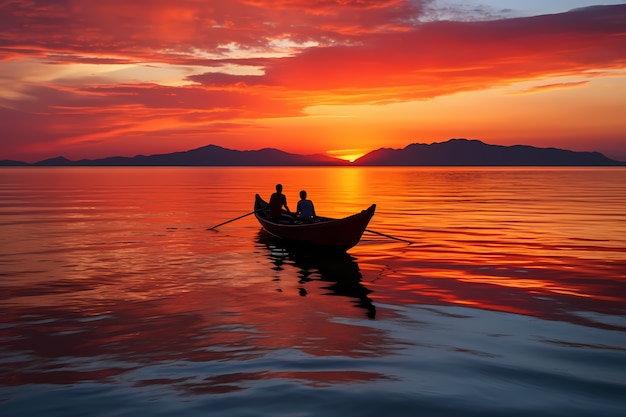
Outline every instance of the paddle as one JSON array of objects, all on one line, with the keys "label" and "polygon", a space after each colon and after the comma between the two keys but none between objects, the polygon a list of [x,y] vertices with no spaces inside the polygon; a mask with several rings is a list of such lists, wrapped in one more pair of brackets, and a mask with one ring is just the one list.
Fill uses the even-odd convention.
[{"label": "paddle", "polygon": [[213,230],[220,226],[243,218],[253,214],[265,210],[263,209],[259,209],[254,211],[253,211],[238,217],[232,219],[221,223],[216,225],[209,228],[206,229],[208,230]]},{"label": "paddle", "polygon": [[414,243],[415,242],[404,239],[396,237],[386,234],[375,231],[369,229],[365,229],[365,231],[371,233],[375,234],[392,239],[408,243],[409,245]]}]

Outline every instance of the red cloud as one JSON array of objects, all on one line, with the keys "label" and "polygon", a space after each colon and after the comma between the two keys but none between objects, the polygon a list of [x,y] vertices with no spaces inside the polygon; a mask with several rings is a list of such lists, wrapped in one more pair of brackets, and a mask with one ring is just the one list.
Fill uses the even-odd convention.
[{"label": "red cloud", "polygon": [[164,56],[166,51],[187,52],[197,49],[216,52],[222,46],[235,43],[243,48],[265,47],[274,39],[287,38],[299,42],[315,39],[323,43],[344,40],[352,34],[397,29],[408,30],[407,20],[419,14],[418,2],[402,0],[372,1],[293,1],[289,2],[269,1],[256,1],[154,0],[138,0],[131,2],[124,0],[83,0],[79,1],[61,0],[54,3],[28,0],[16,0],[0,5],[0,26],[4,29],[0,49],[13,56],[20,52],[30,54],[40,50],[52,53],[103,54],[141,58],[147,60]]},{"label": "red cloud", "polygon": [[528,78],[572,74],[591,69],[613,69],[626,67],[626,5],[602,8],[594,8],[556,15],[486,22],[436,22],[419,26],[410,32],[378,34],[363,36],[358,44],[312,48],[292,57],[264,61],[265,76],[243,76],[208,74],[190,77],[194,81],[213,86],[244,85],[252,87],[262,85],[286,88],[296,92],[298,99],[304,94],[311,97],[327,97],[332,90],[335,103],[358,102],[378,102],[428,98],[460,91],[474,90]]},{"label": "red cloud", "polygon": [[416,98],[455,91],[459,88],[481,88],[489,84],[497,84],[527,77],[568,73],[597,68],[624,68],[626,64],[626,5],[540,17],[475,23],[442,22],[423,25],[410,32],[397,34],[367,35],[359,45],[310,49],[293,58],[276,60],[268,65],[266,78],[269,83],[307,90],[339,90],[359,88],[373,89],[389,87],[413,87]]}]

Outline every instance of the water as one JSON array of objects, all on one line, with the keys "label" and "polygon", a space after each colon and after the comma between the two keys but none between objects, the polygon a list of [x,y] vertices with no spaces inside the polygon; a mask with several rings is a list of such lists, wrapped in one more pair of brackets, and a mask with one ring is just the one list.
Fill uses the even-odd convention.
[{"label": "water", "polygon": [[[64,416],[197,416],[445,416],[621,416],[626,405],[626,169],[616,168],[3,168],[0,174],[0,414],[5,417],[33,415]],[[252,215],[207,232],[206,228],[252,211],[255,192],[268,197],[277,182],[283,182],[290,207],[295,208],[298,190],[305,187],[319,214],[338,217],[378,204],[369,229],[415,242],[411,245],[369,233],[345,257],[296,252],[264,234]]]}]

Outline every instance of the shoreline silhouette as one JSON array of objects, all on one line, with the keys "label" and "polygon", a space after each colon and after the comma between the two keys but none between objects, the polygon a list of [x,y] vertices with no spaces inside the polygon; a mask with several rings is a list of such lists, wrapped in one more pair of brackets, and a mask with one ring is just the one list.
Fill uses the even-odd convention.
[{"label": "shoreline silhouette", "polygon": [[116,156],[97,159],[85,159],[74,161],[61,156],[33,163],[11,160],[0,160],[0,166],[626,166],[626,162],[614,160],[599,152],[584,152],[553,148],[542,148],[525,145],[504,146],[487,144],[479,140],[451,139],[447,141],[428,144],[413,143],[401,149],[381,148],[370,152],[352,162],[320,154],[303,155],[285,152],[274,148],[266,148],[258,150],[234,150],[214,145],[210,145],[186,151],[151,155],[137,155],[133,157]]}]

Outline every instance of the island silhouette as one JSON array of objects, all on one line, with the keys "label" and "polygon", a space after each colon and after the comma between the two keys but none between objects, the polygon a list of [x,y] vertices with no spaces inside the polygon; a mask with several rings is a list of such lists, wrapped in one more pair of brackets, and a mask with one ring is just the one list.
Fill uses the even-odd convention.
[{"label": "island silhouette", "polygon": [[401,149],[383,148],[370,152],[353,162],[318,154],[303,155],[290,153],[272,148],[240,151],[214,145],[210,145],[187,151],[143,156],[125,157],[121,156],[73,161],[61,156],[30,164],[25,162],[8,160],[0,161],[0,166],[626,166],[626,162],[613,160],[598,152],[579,152],[555,148],[541,148],[524,145],[505,146],[487,144],[479,140],[451,139],[447,141],[428,144],[413,143]]}]

